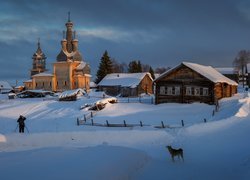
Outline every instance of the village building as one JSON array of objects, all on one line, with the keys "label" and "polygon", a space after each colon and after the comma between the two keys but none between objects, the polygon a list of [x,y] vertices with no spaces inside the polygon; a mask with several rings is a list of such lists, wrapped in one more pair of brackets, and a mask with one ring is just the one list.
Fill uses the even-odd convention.
[{"label": "village building", "polygon": [[8,82],[4,81],[0,81],[0,94],[3,94],[8,93],[14,90],[13,89],[13,88]]},{"label": "village building", "polygon": [[233,67],[219,67],[221,68],[217,67],[219,68],[214,68],[223,75],[234,81],[238,83],[239,81],[239,72]]},{"label": "village building", "polygon": [[154,81],[155,85],[155,104],[166,103],[171,102],[180,103],[184,103],[201,102],[211,104],[217,104],[218,100],[225,97],[230,97],[237,93],[237,86],[238,84],[234,81],[224,76],[216,70],[210,66],[206,66],[198,64],[186,62],[184,62],[179,65],[169,70],[164,73]]},{"label": "village building", "polygon": [[119,95],[123,97],[138,96],[144,93],[147,94],[152,94],[153,92],[152,87],[153,89],[153,80],[150,74],[151,73],[114,73],[106,75],[102,80],[101,80],[97,86],[97,87],[100,91],[104,91],[107,95],[115,96]]},{"label": "village building", "polygon": [[36,52],[33,56],[33,67],[31,71],[31,79],[24,82],[25,88],[29,90],[37,89],[51,91],[60,91],[71,90],[81,88],[89,92],[90,86],[90,78],[91,78],[89,65],[84,61],[82,55],[79,51],[78,46],[78,41],[76,38],[76,33],[73,29],[73,23],[70,19],[70,15],[69,13],[68,22],[64,25],[66,25],[66,34],[63,30],[63,38],[61,42],[62,47],[60,52],[57,57],[55,63],[53,63],[53,68],[52,72],[46,72],[46,57],[43,53],[40,46],[40,41],[38,44],[38,48]]},{"label": "village building", "polygon": [[245,84],[249,87],[247,88],[250,88],[250,64],[249,62],[246,66],[247,67],[247,71],[246,76],[247,76],[246,78],[247,82],[246,80],[247,83]]}]

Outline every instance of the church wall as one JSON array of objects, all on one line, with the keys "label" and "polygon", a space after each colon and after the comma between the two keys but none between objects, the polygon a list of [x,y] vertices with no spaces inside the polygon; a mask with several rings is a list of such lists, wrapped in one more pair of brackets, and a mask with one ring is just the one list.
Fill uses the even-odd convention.
[{"label": "church wall", "polygon": [[54,69],[55,79],[56,77],[55,83],[56,91],[62,91],[71,89],[72,85],[71,84],[71,72],[70,63],[66,62],[63,62],[59,63],[54,63]]},{"label": "church wall", "polygon": [[90,87],[90,78],[89,76],[79,75],[74,78],[75,80],[73,81],[75,81],[74,85],[75,83],[75,88],[81,88],[87,90],[85,91],[89,91]]},{"label": "church wall", "polygon": [[52,91],[54,90],[54,85],[53,80],[55,79],[51,76],[39,76],[37,77],[33,77],[33,89],[39,89],[43,90]]}]

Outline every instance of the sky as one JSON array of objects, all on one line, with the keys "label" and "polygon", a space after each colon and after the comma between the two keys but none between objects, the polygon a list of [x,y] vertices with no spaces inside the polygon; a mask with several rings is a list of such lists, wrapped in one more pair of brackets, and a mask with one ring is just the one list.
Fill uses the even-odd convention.
[{"label": "sky", "polygon": [[239,51],[245,49],[250,50],[250,0],[188,0],[104,0],[70,0],[0,0],[0,80],[17,79],[29,79],[30,71],[32,64],[32,56],[36,50],[38,38],[40,37],[41,47],[47,58],[47,69],[51,69],[61,48],[60,42],[63,35],[62,31],[66,29],[65,24],[67,20],[69,10],[71,13],[71,21],[73,21],[79,43],[79,49],[82,54],[85,61],[91,65],[91,73],[94,79],[102,55],[106,49],[111,57],[117,61],[128,63],[133,60],[139,60],[144,64],[150,64],[153,68],[162,67],[174,67],[183,61],[187,61],[217,67],[225,67],[232,66],[232,62]]}]

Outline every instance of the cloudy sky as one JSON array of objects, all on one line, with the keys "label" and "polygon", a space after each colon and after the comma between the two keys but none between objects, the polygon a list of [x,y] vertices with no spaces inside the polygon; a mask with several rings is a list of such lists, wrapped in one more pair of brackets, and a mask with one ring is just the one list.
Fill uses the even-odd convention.
[{"label": "cloudy sky", "polygon": [[95,76],[101,56],[106,49],[110,56],[120,62],[128,62],[134,60],[140,60],[142,63],[151,65],[154,68],[162,66],[168,67],[172,67],[183,61],[187,61],[216,66],[220,67],[227,66],[231,66],[233,60],[239,51],[243,49],[250,50],[250,0],[244,0],[136,0],[66,0],[0,0],[0,7],[0,79],[28,79],[32,63],[31,58],[37,47],[37,40],[40,36],[42,49],[47,57],[47,68],[52,70],[52,64],[55,60],[57,55],[60,51],[60,43],[67,18],[67,12],[71,11],[71,18],[79,40],[79,48],[85,60],[90,64],[92,71],[92,75]]}]

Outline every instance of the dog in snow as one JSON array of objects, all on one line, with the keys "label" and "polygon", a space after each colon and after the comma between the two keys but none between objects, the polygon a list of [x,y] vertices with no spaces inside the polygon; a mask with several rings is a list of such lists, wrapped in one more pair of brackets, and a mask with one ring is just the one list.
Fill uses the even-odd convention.
[{"label": "dog in snow", "polygon": [[183,151],[183,149],[179,148],[181,149],[175,149],[170,146],[166,146],[166,147],[168,150],[171,156],[173,163],[174,161],[174,157],[177,156],[178,156],[179,160],[180,158],[181,157],[184,162]]}]

